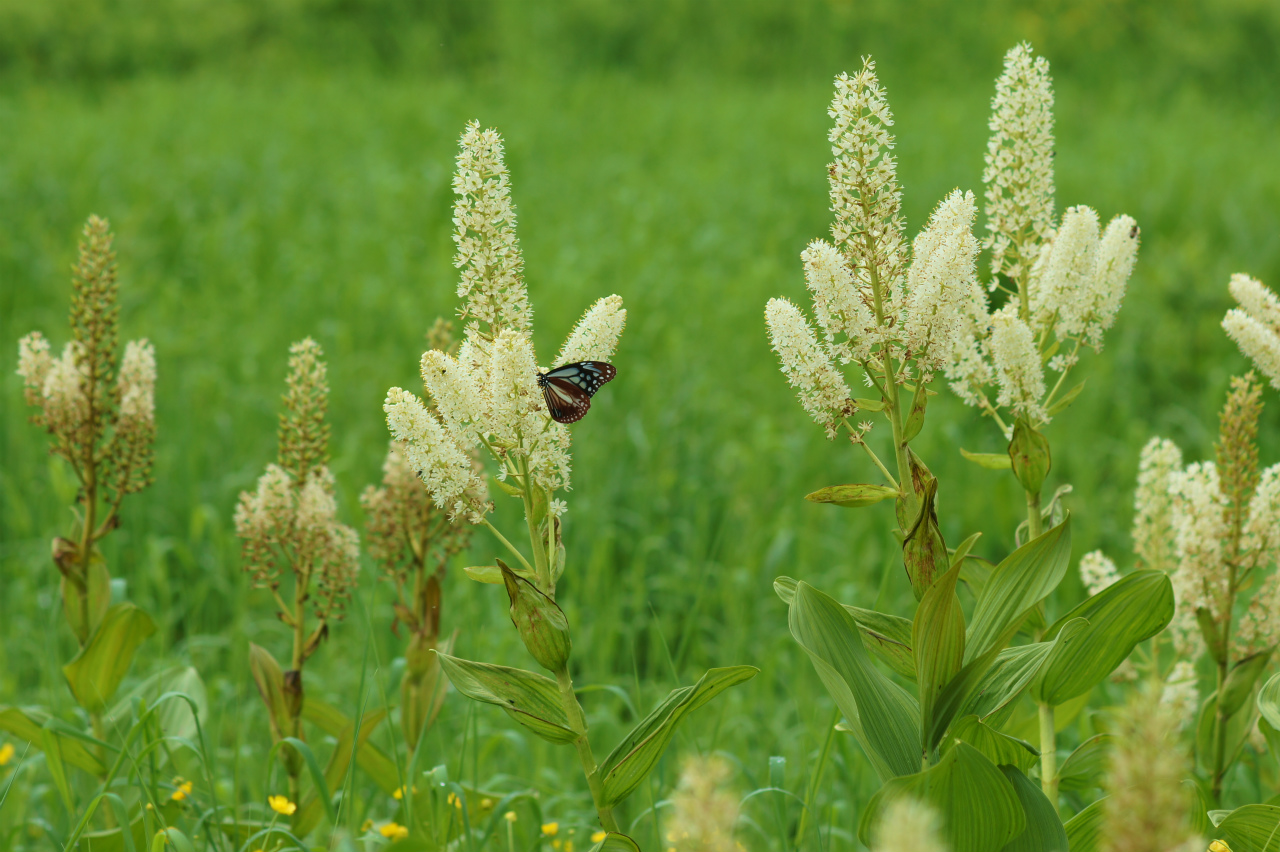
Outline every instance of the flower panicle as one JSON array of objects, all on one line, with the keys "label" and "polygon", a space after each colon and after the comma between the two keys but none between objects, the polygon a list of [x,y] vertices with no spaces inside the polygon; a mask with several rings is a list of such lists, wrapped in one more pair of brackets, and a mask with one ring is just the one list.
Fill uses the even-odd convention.
[{"label": "flower panicle", "polygon": [[739,797],[730,790],[731,766],[722,757],[712,756],[688,758],[683,765],[678,785],[671,798],[673,810],[668,839],[677,850],[692,852],[737,852],[734,833],[739,811]]},{"label": "flower panicle", "polygon": [[1120,580],[1120,574],[1114,562],[1100,550],[1090,552],[1081,558],[1079,565],[1081,579],[1091,597],[1096,595]]},{"label": "flower panicle", "polygon": [[766,320],[772,345],[780,360],[783,371],[792,387],[796,388],[801,404],[814,420],[825,427],[829,438],[833,438],[842,419],[855,413],[857,409],[845,380],[817,339],[811,327],[799,308],[785,298],[770,299],[766,307]]},{"label": "flower panicle", "polygon": [[889,803],[885,809],[879,823],[872,848],[874,852],[949,852],[942,837],[942,826],[940,817],[936,810],[926,802],[910,796],[900,796]]},{"label": "flower panicle", "polygon": [[308,337],[291,345],[286,393],[282,397],[283,409],[279,416],[278,439],[278,464],[289,472],[296,481],[303,482],[315,471],[327,463],[330,429],[325,419],[328,399],[327,367],[323,359],[323,350],[317,342]]},{"label": "flower panicle", "polygon": [[1181,451],[1176,444],[1168,439],[1152,437],[1140,452],[1133,531],[1134,549],[1141,567],[1173,573],[1176,567],[1176,536],[1173,518],[1173,498],[1171,477],[1182,470],[1183,463]]},{"label": "flower panicle", "polygon": [[1239,348],[1270,381],[1273,387],[1280,389],[1280,301],[1273,292],[1259,281],[1244,274],[1237,273],[1230,278],[1229,291],[1240,307],[1229,310],[1222,321],[1223,328]]}]

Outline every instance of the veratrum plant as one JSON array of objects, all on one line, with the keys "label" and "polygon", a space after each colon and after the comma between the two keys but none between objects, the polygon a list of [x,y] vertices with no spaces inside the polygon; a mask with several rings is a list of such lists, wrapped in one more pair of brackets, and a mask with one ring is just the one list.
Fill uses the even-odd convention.
[{"label": "veratrum plant", "polygon": [[[1064,578],[1070,560],[1070,518],[1039,532],[996,565],[969,557],[976,534],[953,549],[946,547],[936,515],[938,483],[909,445],[923,427],[932,374],[955,367],[969,342],[988,325],[984,292],[976,281],[973,195],[955,191],[942,202],[908,252],[902,233],[889,108],[869,60],[856,77],[837,77],[830,138],[835,162],[828,168],[835,218],[832,244],[815,240],[802,255],[822,340],[790,301],[773,299],[765,312],[773,345],[804,406],[832,437],[843,432],[870,457],[885,483],[833,486],[809,495],[808,500],[855,508],[894,498],[905,567],[918,603],[912,619],[842,604],[804,582],[780,576],[774,588],[789,607],[789,625],[845,719],[839,727],[853,736],[884,784],[861,814],[858,838],[869,844],[886,811],[897,802],[919,800],[936,812],[942,839],[953,852],[996,852],[1003,849],[1067,850],[1067,833],[1057,814],[1055,759],[1042,759],[1039,786],[1026,775],[1042,756],[1035,747],[1002,731],[1024,691],[1049,706],[1086,693],[1120,664],[1137,643],[1163,628],[1173,613],[1168,577],[1150,570],[1120,590],[1090,599],[1049,625],[1040,604]],[[894,471],[866,443],[871,423],[851,424],[858,410],[872,411],[890,423]],[[854,399],[837,365],[855,364],[879,397]],[[964,613],[956,589],[963,580],[977,599],[972,613]],[[878,665],[915,684],[914,695],[887,676]],[[1035,639],[1028,644],[1010,645],[1019,633]]]},{"label": "veratrum plant", "polygon": [[[416,396],[397,387],[389,390],[384,407],[392,437],[404,446],[405,459],[427,485],[436,506],[459,523],[480,524],[491,530],[512,561],[467,571],[473,579],[505,587],[511,619],[529,653],[554,679],[530,671],[461,659],[435,650],[441,667],[455,688],[471,699],[498,706],[539,737],[575,748],[605,835],[596,848],[638,848],[620,830],[613,809],[636,789],[660,758],[682,718],[723,690],[752,676],[758,671],[749,665],[711,670],[693,686],[675,690],[598,764],[570,674],[571,638],[568,621],[556,601],[557,587],[567,567],[560,526],[568,504],[555,496],[570,485],[569,428],[551,418],[542,398],[531,334],[532,313],[525,285],[501,137],[473,122],[464,131],[454,179],[457,265],[462,271],[457,293],[464,301],[459,315],[468,323],[456,356],[436,348],[422,355],[422,376],[431,408]],[[598,300],[581,319],[559,353],[557,364],[611,358],[626,319],[619,296]],[[479,447],[494,462],[499,490],[520,503],[528,536],[528,556],[487,519],[493,508],[471,454]]]}]

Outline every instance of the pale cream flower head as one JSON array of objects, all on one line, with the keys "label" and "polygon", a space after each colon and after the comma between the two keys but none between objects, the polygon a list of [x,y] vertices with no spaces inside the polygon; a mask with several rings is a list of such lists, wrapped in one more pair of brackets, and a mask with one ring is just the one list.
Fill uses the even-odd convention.
[{"label": "pale cream flower head", "polygon": [[1015,303],[1011,302],[992,315],[989,349],[998,387],[997,405],[1010,408],[1015,415],[1034,420],[1048,420],[1041,400],[1045,393],[1044,375],[1040,356],[1032,330],[1018,315]]},{"label": "pale cream flower head", "polygon": [[1222,321],[1223,328],[1240,349],[1271,382],[1273,387],[1280,389],[1280,299],[1258,280],[1237,272],[1229,281],[1229,291],[1241,307],[1229,310]]},{"label": "pale cream flower head", "polygon": [[927,803],[910,796],[902,796],[895,799],[886,806],[881,816],[872,847],[873,852],[950,852],[942,837],[942,823],[937,811]]},{"label": "pale cream flower head", "polygon": [[828,437],[834,437],[839,422],[856,411],[850,391],[843,377],[817,339],[801,311],[787,299],[775,298],[767,303],[765,315],[772,346],[780,359],[783,371],[792,387],[796,388],[801,404],[814,420],[825,427]]},{"label": "pale cream flower head", "polygon": [[1099,550],[1084,555],[1080,560],[1079,567],[1081,579],[1091,597],[1096,595],[1120,580],[1120,574],[1114,562]]},{"label": "pale cream flower head", "polygon": [[1142,567],[1172,573],[1176,567],[1176,537],[1173,516],[1173,494],[1171,477],[1182,470],[1182,451],[1170,440],[1153,436],[1142,449],[1139,460],[1139,468],[1135,498],[1135,514],[1133,532],[1134,550]]},{"label": "pale cream flower head", "polygon": [[972,232],[976,210],[973,194],[956,189],[939,204],[926,227],[914,240],[912,261],[908,276],[908,298],[903,325],[903,336],[908,351],[915,353],[919,369],[928,372],[948,366],[963,338],[987,322],[986,296],[978,282],[976,268],[978,243]]}]

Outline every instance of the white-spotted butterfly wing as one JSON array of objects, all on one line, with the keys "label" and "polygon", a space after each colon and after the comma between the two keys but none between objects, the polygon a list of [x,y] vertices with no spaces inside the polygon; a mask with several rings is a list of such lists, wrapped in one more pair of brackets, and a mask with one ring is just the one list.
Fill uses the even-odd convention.
[{"label": "white-spotted butterfly wing", "polygon": [[583,361],[565,365],[538,376],[538,382],[543,392],[548,411],[553,419],[561,423],[571,423],[581,419],[589,410],[591,397],[597,390],[616,376],[616,368],[609,363],[597,361]]}]

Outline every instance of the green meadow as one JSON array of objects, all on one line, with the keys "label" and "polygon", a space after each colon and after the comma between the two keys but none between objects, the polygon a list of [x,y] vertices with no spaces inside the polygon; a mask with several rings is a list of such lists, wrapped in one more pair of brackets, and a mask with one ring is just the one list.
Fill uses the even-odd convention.
[{"label": "green meadow", "polygon": [[[629,311],[612,381],[573,430],[573,488],[564,522],[568,564],[559,599],[574,627],[574,673],[594,736],[613,742],[654,702],[713,666],[755,664],[761,673],[694,715],[621,819],[645,849],[664,849],[668,799],[684,755],[719,752],[733,763],[744,806],[746,848],[786,850],[836,709],[787,627],[787,610],[771,587],[779,573],[806,579],[845,602],[909,615],[912,598],[887,504],[851,511],[804,502],[805,494],[832,483],[873,481],[874,469],[855,447],[827,441],[796,402],[770,350],[762,313],[768,297],[805,298],[799,252],[829,227],[827,114],[833,76],[873,55],[892,104],[908,234],[915,235],[946,191],[980,188],[990,100],[1005,49],[1025,38],[1054,65],[1057,203],[1133,215],[1143,230],[1138,264],[1103,352],[1083,359],[1084,394],[1048,427],[1055,453],[1046,491],[1070,483],[1074,558],[1099,547],[1127,566],[1137,452],[1152,434],[1174,438],[1191,459],[1210,458],[1226,384],[1247,363],[1219,328],[1233,271],[1280,286],[1279,15],[1270,5],[1075,3],[905,4],[711,2],[159,4],[103,2],[0,5],[0,337],[8,351],[0,393],[0,705],[44,705],[70,722],[83,722],[59,671],[76,646],[63,621],[49,541],[69,528],[76,482],[29,419],[15,367],[17,338],[36,328],[62,347],[78,230],[90,212],[110,219],[120,263],[122,339],[150,338],[158,358],[156,484],[126,501],[121,528],[105,542],[116,590],[153,615],[159,631],[143,645],[126,686],[173,665],[193,666],[203,681],[209,759],[221,801],[258,815],[274,785],[267,718],[248,671],[248,642],[284,652],[290,638],[267,592],[251,589],[231,520],[236,499],[275,457],[276,420],[290,342],[312,335],[329,358],[331,450],[343,520],[361,528],[360,490],[378,480],[389,437],[380,404],[391,385],[420,390],[417,366],[432,321],[456,311],[451,179],[459,134],[472,118],[504,135],[542,363],[596,297],[618,292]],[[519,848],[533,848],[538,821],[556,820],[588,849],[592,804],[572,755],[533,738],[496,710],[450,694],[421,760],[480,790],[538,792],[516,823]],[[995,562],[1010,552],[1025,500],[1014,477],[972,466],[959,451],[1004,452],[999,431],[944,389],[915,447],[940,480],[939,506],[948,543],[982,531],[976,551]],[[349,612],[308,666],[308,693],[345,709],[396,704],[404,643],[391,632],[390,589],[367,559]],[[491,562],[496,549],[482,530],[446,578],[442,621],[462,657],[525,666],[500,587],[471,583],[460,568]],[[59,848],[72,823],[34,748],[0,804],[0,849]],[[854,849],[858,812],[879,785],[851,737],[835,735],[815,803],[823,834],[803,848]],[[389,817],[394,802],[357,771],[343,826]],[[1064,718],[1063,748],[1090,736],[1111,684]],[[1268,390],[1260,438],[1263,465],[1280,461],[1280,407]],[[1243,767],[1227,788],[1241,803],[1270,797]],[[1052,618],[1084,595],[1074,576],[1048,602]],[[404,752],[395,727],[374,734],[384,752]],[[520,514],[500,504],[494,523],[515,535]]]}]

